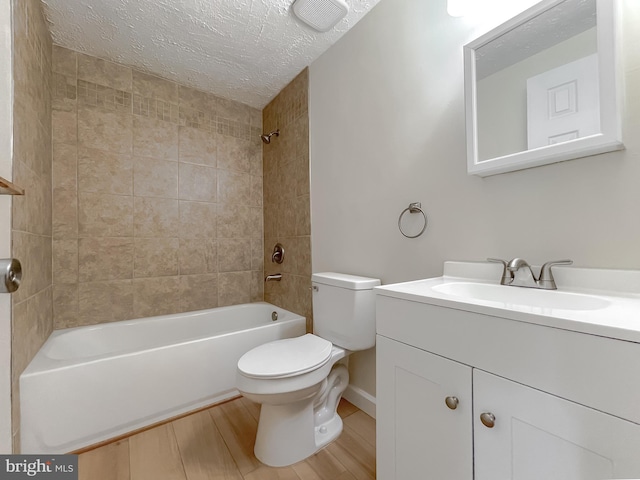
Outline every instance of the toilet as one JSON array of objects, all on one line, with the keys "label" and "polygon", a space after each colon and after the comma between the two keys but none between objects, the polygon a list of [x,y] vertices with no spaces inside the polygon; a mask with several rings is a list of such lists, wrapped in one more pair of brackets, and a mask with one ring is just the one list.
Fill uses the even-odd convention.
[{"label": "toilet", "polygon": [[262,405],[254,451],[257,458],[266,465],[277,467],[290,465],[308,457],[338,437],[342,430],[342,421],[337,412],[338,403],[349,382],[348,369],[341,361],[352,352],[375,346],[375,297],[373,288],[381,284],[379,279],[329,272],[312,274],[314,333],[288,339],[274,341],[254,348],[240,358],[237,368],[237,388],[247,398]]}]

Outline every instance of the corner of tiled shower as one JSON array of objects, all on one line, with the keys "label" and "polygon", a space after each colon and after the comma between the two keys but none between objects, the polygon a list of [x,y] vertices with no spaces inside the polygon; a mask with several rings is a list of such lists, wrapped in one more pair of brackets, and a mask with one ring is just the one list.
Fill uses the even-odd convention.
[{"label": "corner of tiled shower", "polygon": [[[261,111],[236,102],[230,101],[121,65],[53,45],[38,0],[13,0],[14,112],[13,181],[28,188],[25,196],[12,199],[12,254],[23,263],[23,284],[12,300],[12,426],[14,454],[20,451],[19,376],[53,329],[265,300],[305,316],[311,330],[311,271],[308,144],[308,70],[304,70]],[[272,264],[270,252],[277,241],[285,245],[286,255],[283,265]],[[259,137],[263,130],[280,128],[281,136],[263,147]],[[264,283],[264,274],[283,273],[283,282]]]}]

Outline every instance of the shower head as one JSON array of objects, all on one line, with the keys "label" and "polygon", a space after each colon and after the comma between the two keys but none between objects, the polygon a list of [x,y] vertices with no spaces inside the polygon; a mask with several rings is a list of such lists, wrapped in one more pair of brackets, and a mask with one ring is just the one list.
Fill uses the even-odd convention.
[{"label": "shower head", "polygon": [[261,137],[262,141],[266,144],[270,144],[271,140],[271,137],[275,135],[277,138],[279,135],[279,129],[274,131],[273,131],[268,134],[265,134],[261,135]]}]

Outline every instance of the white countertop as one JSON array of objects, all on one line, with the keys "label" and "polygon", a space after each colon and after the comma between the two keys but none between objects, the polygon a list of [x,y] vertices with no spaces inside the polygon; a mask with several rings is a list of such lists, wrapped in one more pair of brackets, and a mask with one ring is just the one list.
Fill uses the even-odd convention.
[{"label": "white countertop", "polygon": [[[444,275],[439,277],[381,286],[374,289],[380,295],[504,318],[556,328],[640,343],[640,271],[554,267],[553,271],[558,287],[557,291],[541,290],[499,285],[502,269],[502,265],[480,262],[445,262]],[[475,284],[493,285],[492,290],[501,292],[504,288],[505,301],[483,299],[444,293],[453,283],[467,284],[471,282]],[[553,307],[544,304],[556,291],[571,301],[572,294],[578,300],[590,300],[597,308],[564,308],[561,303]],[[526,298],[532,298],[536,301],[528,302]]]}]

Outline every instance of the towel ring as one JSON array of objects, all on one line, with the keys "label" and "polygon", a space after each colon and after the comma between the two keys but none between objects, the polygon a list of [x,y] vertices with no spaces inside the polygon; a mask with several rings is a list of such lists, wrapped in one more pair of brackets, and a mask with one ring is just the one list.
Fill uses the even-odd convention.
[{"label": "towel ring", "polygon": [[[416,238],[422,235],[426,229],[428,222],[427,217],[425,213],[421,208],[421,202],[413,202],[415,203],[410,203],[408,207],[403,210],[400,215],[398,221],[398,227],[400,231],[405,237],[410,238]],[[401,225],[402,219],[406,212],[412,213],[421,213],[424,219],[424,224],[420,232],[415,235],[409,235],[404,232]]]}]

